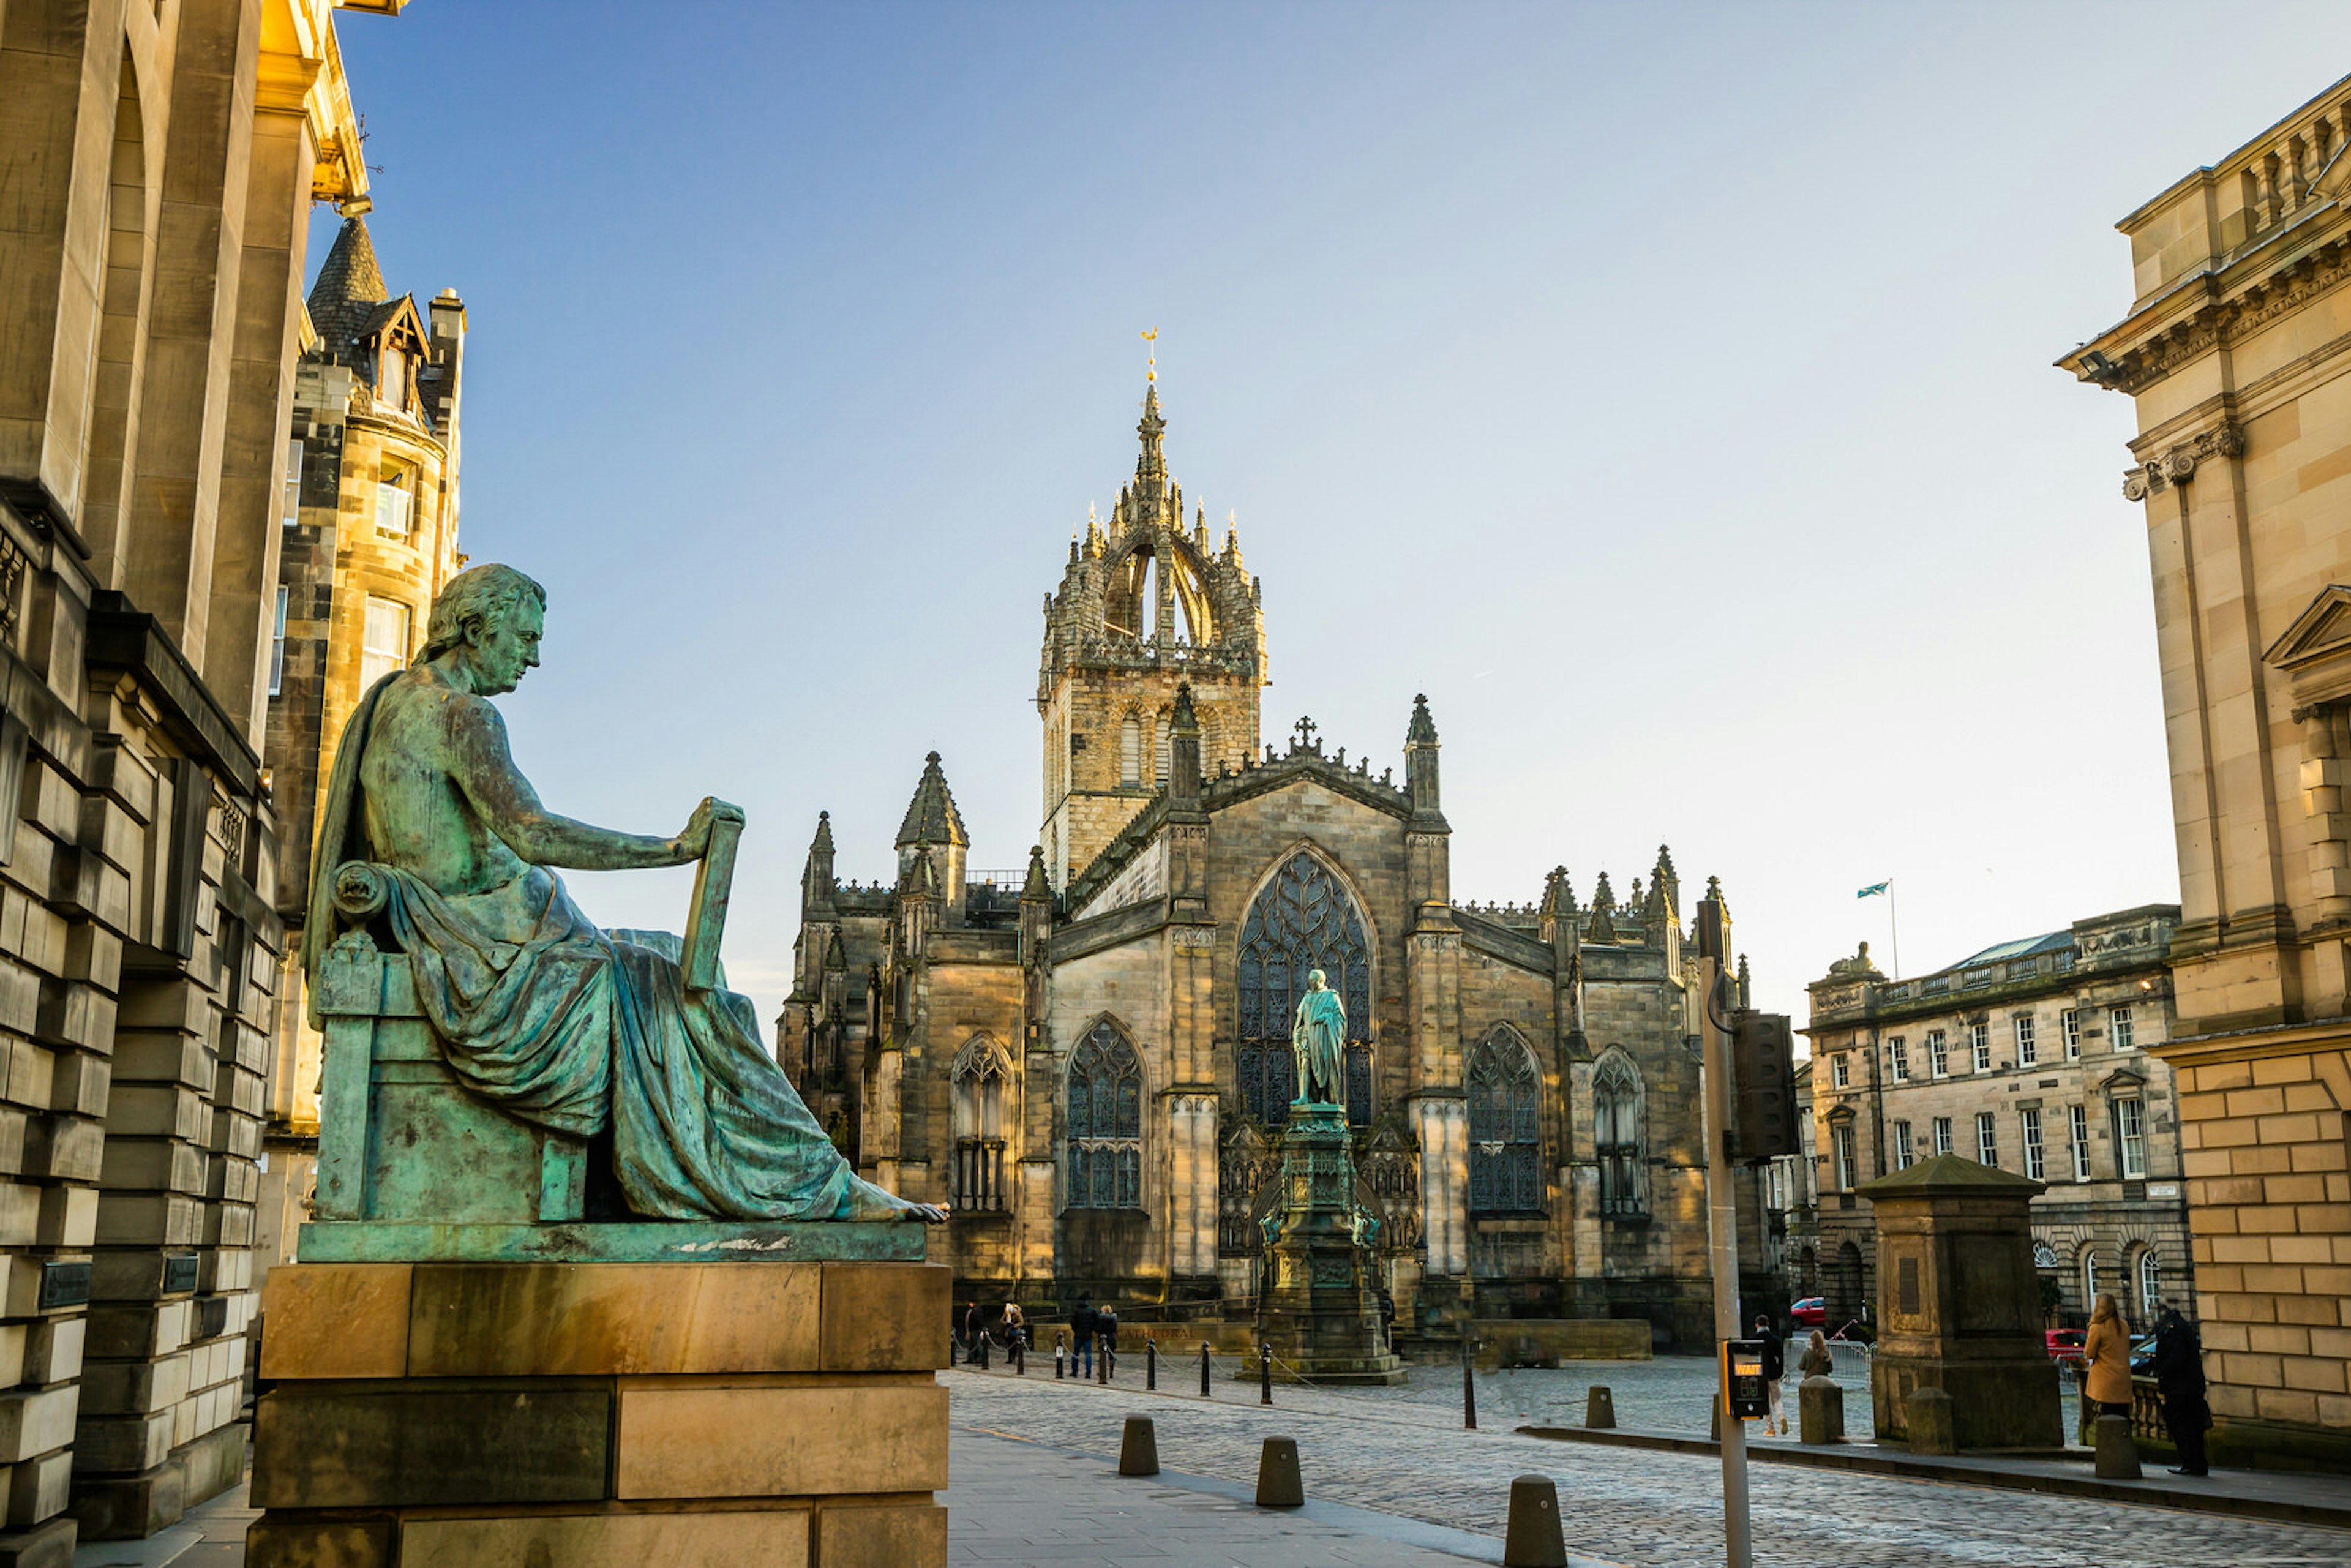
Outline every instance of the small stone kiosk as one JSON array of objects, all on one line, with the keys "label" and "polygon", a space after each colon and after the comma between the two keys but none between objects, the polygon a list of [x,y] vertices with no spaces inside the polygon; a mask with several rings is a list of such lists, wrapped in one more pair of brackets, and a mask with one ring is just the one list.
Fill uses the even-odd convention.
[{"label": "small stone kiosk", "polygon": [[1879,1341],[1872,1360],[1871,1386],[1876,1431],[1881,1440],[1909,1442],[1908,1400],[1917,1388],[1938,1389],[1948,1396],[1956,1448],[1973,1450],[2059,1449],[2064,1445],[2058,1375],[2039,1331],[2040,1301],[2027,1207],[2044,1184],[1947,1154],[1861,1186],[1856,1192],[1873,1205],[1877,1240]]},{"label": "small stone kiosk", "polygon": [[[544,860],[543,818],[496,816],[513,789],[474,789],[506,753],[441,755],[394,719],[367,730],[375,706],[510,690],[521,662],[495,634],[516,629],[520,573],[479,567],[451,582],[418,664],[372,689],[347,729],[321,841],[306,964],[325,1044],[317,1216],[265,1288],[248,1568],[915,1568],[946,1563],[946,1395],[947,1270],[924,1263],[926,1209],[894,1198],[848,1174],[758,1043],[747,1000],[726,992],[716,957],[740,814],[709,801],[676,840],[643,839],[567,822]],[[702,861],[685,938],[594,929],[546,865],[678,863]],[[530,862],[482,891],[433,855],[448,838],[404,833],[402,787],[440,771],[466,784],[486,827]],[[367,831],[385,841],[340,838],[362,750],[393,745],[395,769],[368,776]],[[767,1204],[801,1219],[717,1218]]]}]

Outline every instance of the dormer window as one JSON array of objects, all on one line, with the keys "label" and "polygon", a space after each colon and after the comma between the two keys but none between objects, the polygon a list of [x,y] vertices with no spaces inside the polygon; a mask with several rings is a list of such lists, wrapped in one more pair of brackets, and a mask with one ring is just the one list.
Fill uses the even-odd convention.
[{"label": "dormer window", "polygon": [[413,476],[409,470],[386,463],[381,470],[376,487],[376,523],[379,532],[385,536],[404,538],[411,533],[413,508]]},{"label": "dormer window", "polygon": [[396,409],[406,409],[406,354],[398,347],[386,343],[381,350],[378,386],[378,400]]}]

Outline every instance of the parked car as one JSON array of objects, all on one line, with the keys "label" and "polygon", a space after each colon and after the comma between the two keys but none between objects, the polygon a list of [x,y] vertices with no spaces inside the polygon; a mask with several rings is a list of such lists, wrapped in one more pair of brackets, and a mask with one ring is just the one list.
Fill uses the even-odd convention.
[{"label": "parked car", "polygon": [[2044,1329],[2045,1347],[2051,1357],[2061,1364],[2078,1363],[2083,1359],[2085,1346],[2085,1332],[2078,1329]]},{"label": "parked car", "polygon": [[1791,1307],[1791,1316],[1797,1324],[1807,1327],[1819,1328],[1824,1326],[1826,1314],[1824,1298],[1815,1297],[1798,1301]]}]

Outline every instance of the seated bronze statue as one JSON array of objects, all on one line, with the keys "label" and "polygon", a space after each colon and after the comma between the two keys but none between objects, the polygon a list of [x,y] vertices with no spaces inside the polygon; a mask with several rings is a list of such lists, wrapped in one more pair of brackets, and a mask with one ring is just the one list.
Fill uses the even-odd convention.
[{"label": "seated bronze statue", "polygon": [[551,868],[614,870],[688,864],[704,857],[715,813],[740,815],[706,799],[676,836],[663,838],[606,830],[549,812],[511,758],[505,725],[488,698],[511,691],[538,661],[546,598],[539,584],[505,565],[485,564],[458,573],[432,605],[425,646],[411,666],[375,682],[348,722],[321,815],[302,957],[314,987],[328,946],[352,924],[350,908],[376,906],[410,965],[417,997],[459,1083],[519,1119],[580,1140],[610,1134],[611,1169],[631,1212],[650,1218],[758,1220],[943,1219],[938,1207],[908,1202],[857,1176],[762,1045],[747,998],[685,983],[678,939],[664,933],[601,931],[578,910]]}]

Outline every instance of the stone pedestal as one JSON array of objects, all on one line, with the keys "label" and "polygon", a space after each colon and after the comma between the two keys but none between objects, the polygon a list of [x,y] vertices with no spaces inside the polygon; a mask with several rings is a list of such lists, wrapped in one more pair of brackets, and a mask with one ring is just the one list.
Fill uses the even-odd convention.
[{"label": "stone pedestal", "polygon": [[[1277,1381],[1350,1385],[1393,1385],[1405,1379],[1401,1361],[1384,1345],[1369,1217],[1357,1209],[1350,1134],[1342,1107],[1334,1104],[1295,1103],[1280,1141],[1281,1204],[1272,1217],[1260,1318],[1261,1340],[1270,1346]],[[1242,1375],[1257,1375],[1253,1355]]]},{"label": "stone pedestal", "polygon": [[1953,1440],[1959,1450],[2062,1448],[2064,1434],[2057,1368],[2046,1351],[2027,1205],[2044,1185],[1954,1155],[1939,1155],[1856,1189],[1873,1207],[1878,1242],[1878,1319],[1882,1332],[1870,1370],[1876,1433],[1881,1440],[1908,1441],[1912,1393],[1921,1388],[1939,1389],[1949,1396]]},{"label": "stone pedestal", "polygon": [[267,1279],[251,1499],[265,1512],[248,1535],[247,1568],[458,1568],[535,1563],[697,1568],[945,1564],[946,1516],[931,1494],[947,1484],[947,1396],[934,1375],[946,1362],[949,1270],[919,1262],[925,1237],[914,1225],[817,1224],[723,1228],[759,1234],[697,1239],[697,1226],[544,1227],[554,1234],[629,1231],[587,1249],[622,1257],[669,1233],[668,1261],[308,1261],[277,1269]]},{"label": "stone pedestal", "polygon": [[1802,1379],[1798,1390],[1800,1442],[1809,1445],[1832,1445],[1844,1440],[1843,1388],[1829,1378],[1815,1375]]}]

